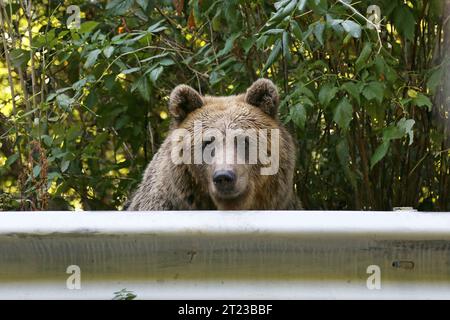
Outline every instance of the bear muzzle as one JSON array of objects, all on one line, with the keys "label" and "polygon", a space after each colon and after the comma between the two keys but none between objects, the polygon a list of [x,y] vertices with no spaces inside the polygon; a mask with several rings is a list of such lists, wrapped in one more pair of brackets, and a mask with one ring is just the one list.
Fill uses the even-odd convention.
[{"label": "bear muzzle", "polygon": [[236,174],[231,170],[218,170],[214,172],[212,179],[213,179],[214,186],[220,198],[228,198],[233,197],[238,195],[235,188],[236,182]]}]

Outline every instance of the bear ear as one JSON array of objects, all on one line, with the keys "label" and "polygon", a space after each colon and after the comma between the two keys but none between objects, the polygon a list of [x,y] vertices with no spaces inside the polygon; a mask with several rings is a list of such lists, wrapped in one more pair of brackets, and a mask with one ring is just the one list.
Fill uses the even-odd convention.
[{"label": "bear ear", "polygon": [[185,85],[179,85],[174,88],[170,95],[169,104],[169,111],[173,118],[172,122],[177,125],[181,123],[186,117],[189,113],[202,106],[203,102],[202,98],[198,92],[194,89],[189,86]]},{"label": "bear ear", "polygon": [[258,107],[273,118],[277,118],[278,109],[279,101],[279,97],[277,88],[274,83],[270,80],[262,78],[255,81],[247,90],[245,97],[245,101],[250,104],[254,106]]}]

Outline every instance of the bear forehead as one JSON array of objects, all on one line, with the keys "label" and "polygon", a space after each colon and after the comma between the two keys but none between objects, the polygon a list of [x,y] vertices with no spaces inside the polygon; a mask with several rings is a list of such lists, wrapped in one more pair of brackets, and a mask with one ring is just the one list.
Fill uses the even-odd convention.
[{"label": "bear forehead", "polygon": [[190,113],[181,127],[189,128],[193,126],[195,121],[200,121],[204,128],[216,128],[220,130],[231,129],[244,129],[255,128],[259,129],[266,128],[274,128],[278,127],[277,121],[266,114],[258,108],[241,101],[226,100],[220,103],[212,103],[206,104]]}]

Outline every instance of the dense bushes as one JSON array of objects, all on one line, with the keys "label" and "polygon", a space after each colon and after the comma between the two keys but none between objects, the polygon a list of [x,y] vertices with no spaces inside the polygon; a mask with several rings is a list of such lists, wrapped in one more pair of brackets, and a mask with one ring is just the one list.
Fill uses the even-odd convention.
[{"label": "dense bushes", "polygon": [[[27,8],[28,1],[15,0],[2,7],[1,85],[0,160],[0,209],[120,209],[140,178],[143,170],[164,138],[168,125],[167,100],[170,90],[179,83],[188,83],[204,94],[227,95],[242,92],[255,79],[262,76],[269,77],[279,86],[282,97],[280,117],[295,132],[299,148],[296,181],[297,191],[307,209],[390,209],[395,206],[411,206],[426,210],[449,210],[449,106],[448,51],[450,47],[450,23],[442,24],[450,12],[450,1],[430,0],[411,1],[389,0],[358,1],[295,0],[283,1],[156,1],[127,0],[97,1],[35,1]],[[380,33],[376,28],[375,6],[379,6],[381,14]],[[79,7],[82,24],[77,28],[76,15]]]}]

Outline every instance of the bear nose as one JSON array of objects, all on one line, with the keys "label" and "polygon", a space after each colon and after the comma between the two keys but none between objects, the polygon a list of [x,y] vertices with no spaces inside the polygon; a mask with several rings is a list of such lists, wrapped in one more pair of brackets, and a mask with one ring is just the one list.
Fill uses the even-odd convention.
[{"label": "bear nose", "polygon": [[219,170],[214,173],[213,177],[213,181],[216,187],[221,191],[229,191],[233,188],[236,178],[236,176],[234,172],[230,170]]}]

